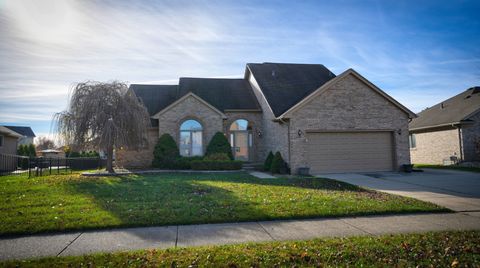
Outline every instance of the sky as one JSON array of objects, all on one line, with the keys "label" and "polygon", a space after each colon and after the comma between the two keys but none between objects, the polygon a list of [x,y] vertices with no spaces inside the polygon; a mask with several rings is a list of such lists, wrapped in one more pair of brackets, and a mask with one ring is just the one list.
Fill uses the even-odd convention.
[{"label": "sky", "polygon": [[246,62],[318,63],[324,65],[337,75],[351,67],[413,111],[418,112],[471,87],[480,85],[480,1],[250,1],[237,0],[233,1],[144,1],[0,0],[0,125],[19,125],[30,126],[38,136],[51,134],[52,114],[66,109],[70,92],[75,83],[87,80],[107,81],[118,80],[130,83],[161,84],[176,84],[179,77],[243,77]]}]

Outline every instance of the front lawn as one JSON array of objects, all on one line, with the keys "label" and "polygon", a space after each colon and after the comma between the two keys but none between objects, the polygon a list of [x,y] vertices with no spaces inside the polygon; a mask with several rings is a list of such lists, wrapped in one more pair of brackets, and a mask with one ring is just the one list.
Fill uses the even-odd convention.
[{"label": "front lawn", "polygon": [[478,267],[480,263],[480,232],[475,231],[467,232],[446,232],[403,235],[389,235],[381,236],[320,239],[304,241],[274,242],[264,243],[158,250],[149,250],[70,257],[55,257],[32,260],[7,262],[0,265],[7,267],[151,267],[373,267]]},{"label": "front lawn", "polygon": [[448,169],[464,171],[476,172],[480,172],[480,168],[476,167],[469,167],[454,165],[446,165],[448,166],[441,165],[423,164],[416,164],[415,163],[414,168],[425,168],[444,169]]},{"label": "front lawn", "polygon": [[83,177],[78,174],[45,176],[28,179],[22,176],[14,176],[0,177],[0,234],[29,233],[128,226],[144,226],[245,221],[300,218],[327,217],[432,211],[446,211],[444,209],[432,204],[413,199],[365,190],[352,185],[328,179],[312,178],[278,179],[258,179],[245,173],[216,173],[212,174],[200,173],[177,173],[173,174],[148,175],[121,177]]}]

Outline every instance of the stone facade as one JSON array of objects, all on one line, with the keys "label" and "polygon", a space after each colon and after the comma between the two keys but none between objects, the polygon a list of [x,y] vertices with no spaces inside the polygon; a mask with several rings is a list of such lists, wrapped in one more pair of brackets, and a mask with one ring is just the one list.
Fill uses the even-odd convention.
[{"label": "stone facade", "polygon": [[478,148],[480,141],[480,111],[474,115],[468,118],[474,122],[473,124],[468,124],[461,127],[462,142],[463,152],[463,157],[464,161],[480,161],[480,148]]},{"label": "stone facade", "polygon": [[153,159],[153,150],[156,144],[159,137],[158,134],[158,128],[150,128],[148,131],[148,144],[145,149],[133,150],[128,150],[124,148],[117,148],[115,152],[115,162],[118,167],[135,168],[141,168],[150,167]]},{"label": "stone facade", "polygon": [[459,130],[456,128],[442,128],[444,129],[431,130],[427,132],[418,132],[412,133],[415,137],[416,143],[416,147],[410,149],[412,163],[417,164],[443,164],[444,160],[449,160],[452,155],[460,159],[461,155],[460,148]]},{"label": "stone facade", "polygon": [[[305,133],[311,130],[347,130],[351,131],[358,130],[377,130],[393,131],[394,153],[394,166],[398,169],[404,164],[410,164],[410,158],[408,148],[408,114],[401,110],[385,98],[373,90],[362,81],[352,75],[348,75],[334,84],[321,94],[315,97],[309,102],[297,110],[293,112],[290,118],[290,133],[289,131],[291,157],[290,164],[293,173],[300,167],[308,166],[306,155],[308,143]],[[298,136],[299,129],[304,135]]]},{"label": "stone facade", "polygon": [[280,152],[285,161],[289,162],[289,158],[288,133],[288,121],[281,124],[273,121],[275,117],[260,89],[258,84],[252,74],[248,72],[248,80],[260,105],[263,112],[261,116],[262,131],[261,144],[258,149],[258,155],[257,157],[258,161],[264,161],[271,150],[274,154],[277,150]]}]

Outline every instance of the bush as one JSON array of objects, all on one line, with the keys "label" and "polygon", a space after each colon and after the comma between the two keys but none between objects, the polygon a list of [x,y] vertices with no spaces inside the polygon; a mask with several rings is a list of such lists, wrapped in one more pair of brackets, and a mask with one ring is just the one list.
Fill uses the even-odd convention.
[{"label": "bush", "polygon": [[229,161],[231,160],[229,156],[225,153],[214,153],[209,155],[204,158],[205,160],[214,161]]},{"label": "bush", "polygon": [[281,155],[280,152],[276,152],[273,158],[270,171],[273,173],[282,174],[286,174],[287,172],[286,164]]},{"label": "bush", "polygon": [[68,156],[69,157],[73,158],[80,157],[80,153],[78,152],[72,151],[74,152],[70,152]]},{"label": "bush", "polygon": [[240,161],[216,161],[202,160],[200,161],[198,160],[190,162],[192,170],[238,170],[242,168],[242,162]]},{"label": "bush", "polygon": [[265,171],[270,171],[271,169],[272,159],[273,161],[274,156],[272,152],[270,151],[264,163],[264,166],[263,167]]},{"label": "bush", "polygon": [[153,167],[164,168],[175,168],[175,164],[180,156],[179,154],[179,150],[172,136],[168,134],[163,134],[159,139],[155,146],[153,154],[154,154],[154,158],[152,164]]},{"label": "bush", "polygon": [[233,160],[232,148],[231,147],[228,141],[228,140],[222,132],[217,132],[212,138],[207,147],[206,152],[206,156],[208,156],[217,153],[222,153],[226,154],[229,158],[231,160]]}]

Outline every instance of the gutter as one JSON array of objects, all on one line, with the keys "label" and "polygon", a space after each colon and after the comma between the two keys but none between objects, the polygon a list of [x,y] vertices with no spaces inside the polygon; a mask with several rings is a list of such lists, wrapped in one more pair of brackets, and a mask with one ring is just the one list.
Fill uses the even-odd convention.
[{"label": "gutter", "polygon": [[454,122],[441,124],[429,126],[414,128],[410,128],[409,131],[423,130],[427,129],[440,127],[444,127],[448,126],[455,127],[458,125],[465,124],[470,124],[474,122],[462,121],[458,121],[460,122]]}]

